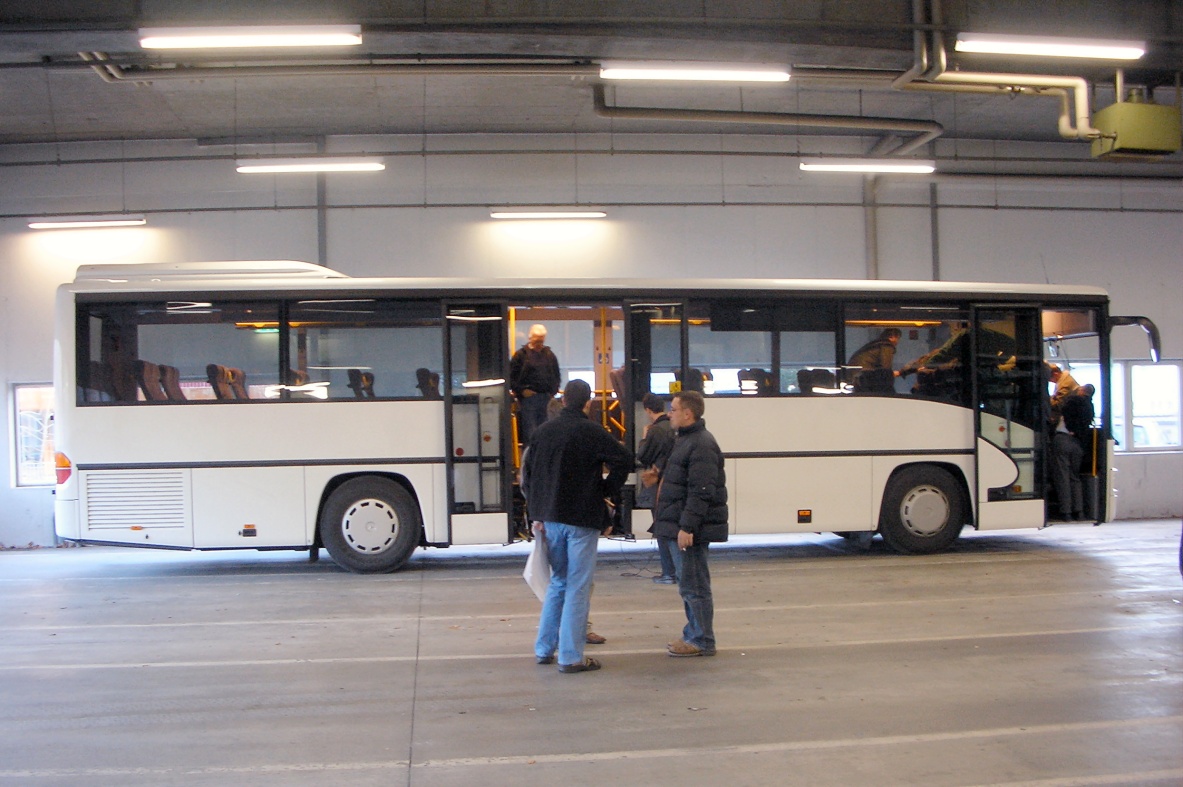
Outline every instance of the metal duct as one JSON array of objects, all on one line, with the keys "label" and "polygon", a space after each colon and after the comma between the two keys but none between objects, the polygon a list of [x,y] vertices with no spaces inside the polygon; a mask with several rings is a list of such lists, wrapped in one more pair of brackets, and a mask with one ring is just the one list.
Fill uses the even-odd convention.
[{"label": "metal duct", "polygon": [[594,104],[597,115],[614,119],[687,121],[762,124],[788,126],[804,126],[907,133],[919,136],[890,151],[890,155],[901,155],[929,142],[945,131],[939,123],[924,121],[913,121],[879,117],[815,115],[795,113],[780,113],[609,106],[606,102],[604,86],[596,83],[593,87]]}]

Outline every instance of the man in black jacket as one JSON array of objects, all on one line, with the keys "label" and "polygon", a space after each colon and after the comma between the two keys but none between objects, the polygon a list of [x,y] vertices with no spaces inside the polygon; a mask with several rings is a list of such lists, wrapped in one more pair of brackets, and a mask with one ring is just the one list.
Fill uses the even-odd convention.
[{"label": "man in black jacket", "polygon": [[728,515],[726,481],[723,456],[715,439],[706,429],[702,417],[706,406],[702,394],[694,391],[685,391],[674,395],[669,418],[677,433],[672,452],[666,464],[654,512],[654,535],[676,537],[678,546],[676,571],[687,619],[681,639],[667,644],[668,654],[676,657],[711,656],[717,651],[713,628],[713,601],[707,557],[709,543],[726,541],[728,536]]},{"label": "man in black jacket", "polygon": [[[541,613],[534,653],[539,664],[553,664],[557,655],[559,672],[570,673],[600,669],[598,660],[583,657],[590,598],[600,532],[606,528],[606,498],[616,495],[633,466],[632,454],[598,425],[589,420],[586,413],[591,399],[590,385],[577,379],[569,381],[563,395],[564,408],[558,416],[539,427],[534,433],[522,467],[522,488],[536,535],[545,538],[551,569],[550,582]],[[610,469],[606,479],[603,474],[605,464]]]},{"label": "man in black jacket", "polygon": [[548,332],[543,324],[535,324],[530,327],[527,337],[527,343],[513,355],[510,366],[509,387],[518,403],[519,441],[527,445],[534,431],[547,420],[547,408],[550,401],[558,391],[561,384],[561,374],[558,361],[552,350],[544,344]]}]

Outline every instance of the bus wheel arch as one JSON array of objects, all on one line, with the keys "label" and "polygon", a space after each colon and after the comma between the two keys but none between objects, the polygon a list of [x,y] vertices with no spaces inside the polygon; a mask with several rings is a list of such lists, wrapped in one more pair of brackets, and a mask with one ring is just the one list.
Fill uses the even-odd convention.
[{"label": "bus wheel arch", "polygon": [[359,573],[390,573],[402,567],[423,540],[423,521],[418,501],[407,481],[396,474],[353,474],[335,479],[323,494],[317,521],[317,541],[324,546],[337,564],[348,570]]},{"label": "bus wheel arch", "polygon": [[900,467],[895,470],[885,486],[879,515],[879,531],[887,545],[895,551],[907,554],[928,554],[946,549],[956,541],[965,525],[970,523],[968,490],[961,472],[957,467],[936,463],[918,463]]}]

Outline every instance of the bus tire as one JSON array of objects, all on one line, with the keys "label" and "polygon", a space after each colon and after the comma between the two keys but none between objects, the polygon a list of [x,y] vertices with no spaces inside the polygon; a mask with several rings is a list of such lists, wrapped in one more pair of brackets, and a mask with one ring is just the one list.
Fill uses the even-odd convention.
[{"label": "bus tire", "polygon": [[926,554],[946,550],[958,538],[966,520],[966,507],[965,498],[960,485],[947,469],[930,465],[917,465],[903,469],[892,476],[885,490],[880,515],[879,530],[888,546],[898,552],[908,554]]},{"label": "bus tire", "polygon": [[323,508],[318,525],[321,540],[335,562],[346,569],[358,573],[388,573],[402,568],[420,542],[422,524],[417,503],[409,492],[396,482],[376,477],[359,477],[346,482],[332,492]]}]

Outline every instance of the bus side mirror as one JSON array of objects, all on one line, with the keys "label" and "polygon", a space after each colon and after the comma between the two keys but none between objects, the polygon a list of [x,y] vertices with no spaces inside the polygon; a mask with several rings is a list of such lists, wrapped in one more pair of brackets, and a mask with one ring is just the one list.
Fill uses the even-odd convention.
[{"label": "bus side mirror", "polygon": [[1153,362],[1159,362],[1161,355],[1161,341],[1159,332],[1156,326],[1149,318],[1141,316],[1109,316],[1109,328],[1130,325],[1139,325],[1146,331],[1150,344],[1150,357]]}]

